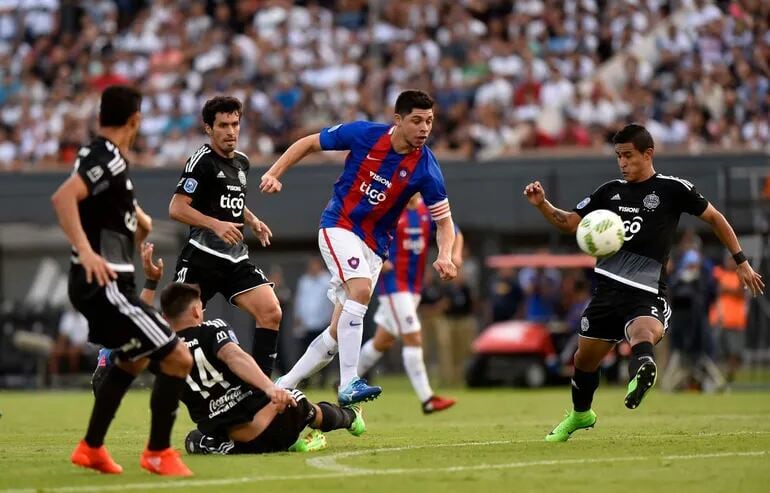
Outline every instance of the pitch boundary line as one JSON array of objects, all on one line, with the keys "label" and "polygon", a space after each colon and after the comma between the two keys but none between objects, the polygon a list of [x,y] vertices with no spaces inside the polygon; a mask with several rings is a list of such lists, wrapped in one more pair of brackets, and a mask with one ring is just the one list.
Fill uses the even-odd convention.
[{"label": "pitch boundary line", "polygon": [[495,441],[452,443],[395,447],[388,447],[336,453],[328,456],[307,459],[306,464],[330,472],[305,474],[249,476],[237,478],[174,480],[138,483],[93,485],[89,486],[67,486],[47,488],[25,488],[0,490],[0,493],[78,493],[148,489],[170,489],[218,486],[228,486],[266,481],[283,481],[336,478],[369,475],[402,475],[441,472],[456,472],[560,465],[566,465],[653,460],[691,460],[733,457],[752,457],[769,455],[770,451],[764,450],[657,456],[635,456],[577,459],[560,459],[525,461],[497,464],[480,464],[468,466],[457,466],[409,469],[405,468],[375,469],[355,468],[335,463],[338,458],[366,455],[371,453],[394,452],[413,449],[428,448],[465,447],[534,442],[536,440],[504,440]]}]

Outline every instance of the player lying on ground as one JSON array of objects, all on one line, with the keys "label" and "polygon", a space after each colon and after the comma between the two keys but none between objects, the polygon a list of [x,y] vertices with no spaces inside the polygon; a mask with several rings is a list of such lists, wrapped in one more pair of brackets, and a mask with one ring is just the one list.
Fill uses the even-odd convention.
[{"label": "player lying on ground", "polygon": [[574,234],[582,217],[597,209],[607,209],[617,213],[624,221],[626,236],[622,248],[614,255],[597,259],[595,270],[598,280],[593,296],[582,317],[580,338],[574,358],[575,373],[572,382],[573,410],[545,439],[552,442],[566,441],[575,430],[594,427],[597,418],[591,407],[593,396],[599,382],[598,368],[605,355],[624,337],[630,342],[632,353],[628,369],[631,377],[624,403],[627,408],[636,409],[657,379],[657,369],[652,348],[665,336],[671,311],[666,301],[666,286],[663,276],[681,213],[685,212],[698,217],[710,225],[715,234],[731,253],[738,267],[737,271],[742,283],[756,295],[762,294],[764,286],[761,276],[752,269],[732,228],[723,215],[700,194],[689,181],[657,173],[653,167],[654,143],[648,131],[640,125],[631,124],[618,131],[613,138],[618,165],[623,178],[607,182],[582,201],[570,212],[559,209],[546,200],[544,190],[539,182],[530,183],[523,189],[526,199],[541,212],[548,222],[561,231]]}]

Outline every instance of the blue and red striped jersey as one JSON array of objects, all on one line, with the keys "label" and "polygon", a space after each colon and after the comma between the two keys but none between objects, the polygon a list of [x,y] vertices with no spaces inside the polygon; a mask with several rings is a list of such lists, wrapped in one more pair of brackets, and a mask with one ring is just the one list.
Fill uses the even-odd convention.
[{"label": "blue and red striped jersey", "polygon": [[378,284],[378,294],[382,295],[400,292],[410,292],[416,294],[421,292],[426,263],[428,244],[432,235],[432,223],[428,209],[422,200],[415,209],[406,208],[402,213],[395,228],[395,236],[389,250],[389,259],[393,265],[393,270],[382,272]]},{"label": "blue and red striped jersey", "polygon": [[395,126],[365,121],[356,121],[323,129],[320,133],[321,148],[325,150],[349,150],[342,173],[334,185],[333,195],[322,214],[320,228],[338,227],[351,231],[364,241],[379,256],[386,258],[396,223],[410,198],[416,193],[420,192],[432,218],[438,220],[451,215],[443,177],[438,162],[428,147],[424,146],[407,154],[396,153],[391,146],[391,137]]}]

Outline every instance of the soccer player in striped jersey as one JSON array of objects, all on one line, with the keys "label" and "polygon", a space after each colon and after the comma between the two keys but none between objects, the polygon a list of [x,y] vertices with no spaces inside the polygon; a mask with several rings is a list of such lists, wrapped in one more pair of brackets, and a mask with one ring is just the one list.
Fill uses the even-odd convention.
[{"label": "soccer player in striped jersey", "polygon": [[340,383],[338,401],[344,405],[376,398],[383,390],[377,386],[370,386],[356,373],[363,331],[363,320],[383,262],[387,256],[392,232],[404,207],[415,193],[420,192],[437,227],[438,256],[433,265],[443,280],[453,279],[457,273],[451,254],[455,234],[443,177],[437,161],[426,144],[433,122],[433,100],[423,91],[410,90],[400,93],[395,104],[394,125],[361,121],[339,124],[300,139],[291,146],[262,177],[260,189],[263,193],[276,193],[282,190],[281,176],[292,166],[311,153],[326,150],[349,150],[342,173],[334,186],[333,195],[321,217],[319,236],[319,248],[332,277],[329,295],[335,307],[330,327],[314,340],[294,367],[281,380],[281,385],[292,387],[327,364],[339,350],[340,360]]},{"label": "soccer player in striped jersey", "polygon": [[151,227],[150,218],[137,206],[125,156],[135,139],[141,123],[141,93],[127,86],[110,86],[101,95],[98,137],[79,151],[74,171],[50,198],[62,228],[72,245],[71,267],[69,277],[69,294],[72,304],[89,321],[89,340],[114,351],[115,364],[105,371],[103,380],[96,390],[94,404],[86,433],[71,455],[73,464],[110,474],[120,474],[123,468],[113,460],[104,445],[106,433],[124,396],[134,379],[152,360],[158,368],[150,400],[151,421],[149,442],[140,460],[141,467],[155,474],[178,476],[193,475],[169,444],[179,400],[192,364],[192,356],[157,311],[136,295],[133,263],[135,244],[147,236]]},{"label": "soccer player in striped jersey", "polygon": [[598,368],[605,355],[622,339],[630,341],[632,354],[629,363],[630,380],[624,403],[627,408],[635,410],[658,378],[653,349],[665,334],[671,312],[666,301],[666,284],[663,276],[681,213],[687,213],[698,217],[709,225],[717,236],[733,255],[741,282],[756,295],[762,294],[764,286],[761,276],[752,269],[732,228],[723,215],[686,180],[657,173],[653,166],[654,143],[650,134],[643,126],[631,123],[616,133],[613,139],[618,165],[623,178],[606,182],[569,212],[554,207],[546,198],[542,185],[538,182],[529,183],[523,190],[527,200],[538,209],[549,223],[563,232],[574,234],[582,218],[594,210],[607,209],[617,213],[625,221],[625,242],[615,255],[596,259],[597,286],[589,304],[583,313],[578,349],[574,357],[575,372],[572,381],[573,411],[545,437],[550,442],[565,442],[575,430],[594,427],[597,418],[591,407],[593,395],[599,384]]},{"label": "soccer player in striped jersey", "polygon": [[[359,359],[358,374],[365,375],[379,361],[385,351],[389,350],[398,338],[402,339],[402,355],[404,367],[425,414],[445,410],[455,404],[455,400],[435,395],[431,389],[423,357],[421,326],[417,313],[426,265],[427,247],[432,228],[429,212],[419,194],[415,194],[410,200],[398,221],[388,257],[383,266],[383,272],[377,284],[379,306],[374,316],[377,327],[374,337],[367,341],[362,347]],[[462,234],[457,230],[452,253],[453,262],[459,269],[463,244]]]}]

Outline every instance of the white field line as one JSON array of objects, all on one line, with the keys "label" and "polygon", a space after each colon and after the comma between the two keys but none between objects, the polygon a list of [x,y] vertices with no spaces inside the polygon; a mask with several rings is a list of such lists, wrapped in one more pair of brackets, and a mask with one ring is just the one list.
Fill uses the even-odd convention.
[{"label": "white field line", "polygon": [[[148,489],[170,489],[224,486],[272,481],[288,481],[318,479],[332,479],[345,477],[369,475],[397,475],[420,474],[440,472],[453,472],[532,467],[541,466],[604,463],[649,460],[693,460],[732,457],[752,457],[769,455],[770,451],[737,451],[713,453],[660,456],[636,456],[578,459],[562,459],[525,461],[495,464],[485,464],[429,468],[412,468],[370,469],[354,468],[337,464],[336,460],[340,458],[366,455],[372,453],[394,452],[406,450],[428,448],[466,447],[538,442],[542,440],[510,440],[506,441],[490,441],[393,447],[344,452],[308,459],[307,464],[331,472],[287,475],[261,475],[236,478],[171,480],[150,482],[104,485],[76,486],[66,486],[47,488],[28,488],[0,490],[0,493],[78,493]],[[705,434],[697,436],[709,436]]]}]

